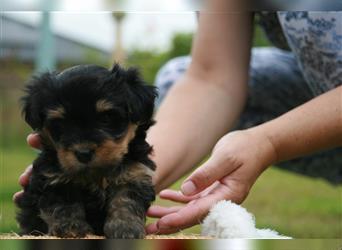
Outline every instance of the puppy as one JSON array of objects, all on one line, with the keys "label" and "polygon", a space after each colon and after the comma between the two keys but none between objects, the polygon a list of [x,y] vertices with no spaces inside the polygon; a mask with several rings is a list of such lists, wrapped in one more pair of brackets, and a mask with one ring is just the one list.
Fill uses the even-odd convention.
[{"label": "puppy", "polygon": [[47,234],[60,237],[83,237],[89,234],[104,235],[108,238],[142,238],[146,235],[144,228],[146,211],[155,197],[152,181],[155,165],[149,158],[152,149],[145,139],[147,130],[153,123],[152,117],[156,92],[154,87],[145,85],[136,69],[130,68],[126,70],[117,65],[110,70],[94,65],[83,65],[70,68],[60,73],[45,73],[32,79],[26,89],[26,94],[23,98],[23,113],[26,121],[40,136],[43,150],[33,164],[33,169],[29,184],[24,190],[24,194],[18,202],[19,212],[16,217],[21,229],[21,234]]}]

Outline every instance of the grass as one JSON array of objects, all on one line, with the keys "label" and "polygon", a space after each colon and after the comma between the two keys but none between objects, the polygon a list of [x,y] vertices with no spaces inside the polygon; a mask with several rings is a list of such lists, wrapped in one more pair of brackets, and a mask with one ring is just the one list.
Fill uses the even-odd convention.
[{"label": "grass", "polygon": [[[0,172],[1,173],[0,184],[0,207],[1,211],[0,228],[0,232],[17,231],[17,227],[14,219],[15,215],[15,207],[12,201],[12,197],[15,192],[21,189],[18,183],[18,178],[25,168],[27,166],[31,163],[35,156],[35,154],[32,149],[26,148],[22,148],[18,147],[20,150],[16,150],[2,149],[2,160]],[[22,142],[25,142],[24,138]]]},{"label": "grass", "polygon": [[247,199],[243,205],[256,216],[258,227],[269,227],[296,238],[340,238],[342,234],[342,186],[332,186],[321,180],[309,178],[273,168],[265,172],[258,181]]}]

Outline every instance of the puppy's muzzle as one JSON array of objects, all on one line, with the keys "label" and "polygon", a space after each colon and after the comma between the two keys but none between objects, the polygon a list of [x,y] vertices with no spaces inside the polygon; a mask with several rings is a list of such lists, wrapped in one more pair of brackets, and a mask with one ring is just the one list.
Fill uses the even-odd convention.
[{"label": "puppy's muzzle", "polygon": [[78,149],[80,150],[75,150],[74,153],[79,162],[84,163],[88,163],[93,159],[94,155],[94,153],[95,151],[91,149]]}]

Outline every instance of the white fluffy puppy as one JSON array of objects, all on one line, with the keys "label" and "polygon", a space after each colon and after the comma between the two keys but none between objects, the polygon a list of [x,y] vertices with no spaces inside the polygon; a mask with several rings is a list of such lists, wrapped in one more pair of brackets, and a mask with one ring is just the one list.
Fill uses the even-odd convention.
[{"label": "white fluffy puppy", "polygon": [[216,238],[242,238],[265,239],[291,239],[291,237],[281,235],[277,232],[273,230],[267,229],[257,229],[255,226],[255,221],[254,216],[250,213],[244,208],[230,201],[223,200],[214,205],[211,209],[208,215],[204,220],[202,226],[202,235],[206,236],[210,236]]}]

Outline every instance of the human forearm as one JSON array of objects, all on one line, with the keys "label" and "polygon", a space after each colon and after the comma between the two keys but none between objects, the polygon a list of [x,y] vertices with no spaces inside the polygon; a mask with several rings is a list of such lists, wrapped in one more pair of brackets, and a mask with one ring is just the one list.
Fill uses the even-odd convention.
[{"label": "human forearm", "polygon": [[246,198],[251,188],[259,176],[270,164],[326,148],[342,145],[342,127],[341,98],[342,86],[321,96],[301,106],[274,120],[250,129],[231,132],[221,138],[215,146],[209,159],[196,169],[183,183],[181,188],[182,193],[170,190],[162,192],[160,196],[165,199],[185,203],[185,206],[177,206],[166,209],[162,207],[154,206],[149,209],[148,215],[161,218],[147,227],[148,233],[172,233],[196,224],[207,214],[212,205],[221,200],[231,200],[240,204]]},{"label": "human forearm", "polygon": [[192,79],[191,76],[185,76],[171,91],[160,108],[156,116],[157,124],[151,128],[148,137],[148,141],[153,145],[154,149],[153,159],[157,165],[156,177],[155,181],[156,185],[156,190],[159,191],[168,186],[191,169],[196,164],[208,153],[219,138],[228,131],[235,121],[243,106],[245,97],[243,90],[233,93],[224,91],[219,84],[208,84],[201,79]]},{"label": "human forearm", "polygon": [[342,87],[339,87],[322,95],[271,121],[251,129],[254,132],[265,135],[274,147],[276,155],[277,162],[291,159],[318,151],[342,145]]}]

